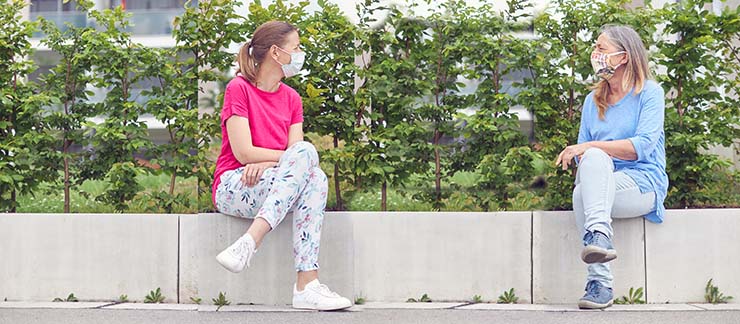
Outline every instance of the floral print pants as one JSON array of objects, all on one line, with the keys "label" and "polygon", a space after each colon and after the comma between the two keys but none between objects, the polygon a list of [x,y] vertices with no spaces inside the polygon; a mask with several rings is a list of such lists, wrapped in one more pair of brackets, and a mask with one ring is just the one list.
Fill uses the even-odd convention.
[{"label": "floral print pants", "polygon": [[216,207],[223,214],[251,219],[262,218],[273,228],[279,225],[289,211],[293,213],[293,246],[296,271],[311,271],[319,268],[318,261],[321,231],[328,190],[327,176],[319,167],[317,150],[308,142],[300,141],[289,147],[282,156],[276,167],[265,170],[258,184],[249,187],[241,183],[243,167],[223,173],[216,191]]}]

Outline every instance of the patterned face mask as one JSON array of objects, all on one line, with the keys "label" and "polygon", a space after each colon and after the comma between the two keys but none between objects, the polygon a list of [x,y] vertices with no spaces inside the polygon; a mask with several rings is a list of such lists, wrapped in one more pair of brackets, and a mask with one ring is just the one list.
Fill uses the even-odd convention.
[{"label": "patterned face mask", "polygon": [[594,70],[595,75],[605,80],[609,80],[614,74],[616,70],[621,64],[614,66],[613,67],[609,65],[608,59],[612,56],[626,53],[625,51],[621,51],[607,54],[595,51],[591,55],[591,63]]}]

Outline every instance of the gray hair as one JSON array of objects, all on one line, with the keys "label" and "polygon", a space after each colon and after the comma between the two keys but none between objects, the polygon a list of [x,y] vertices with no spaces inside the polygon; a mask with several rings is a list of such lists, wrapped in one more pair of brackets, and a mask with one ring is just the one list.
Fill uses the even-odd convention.
[{"label": "gray hair", "polygon": [[[647,51],[638,33],[632,27],[621,25],[606,25],[602,27],[602,33],[606,34],[612,44],[621,50],[626,52],[629,58],[626,73],[627,78],[634,82],[639,81],[643,81],[647,79],[652,79],[652,74],[648,66],[648,56]],[[633,83],[629,86],[637,85]]]},{"label": "gray hair", "polygon": [[[653,78],[652,74],[648,66],[648,58],[647,51],[640,37],[635,30],[628,26],[620,25],[605,25],[602,29],[602,33],[607,36],[608,42],[615,46],[618,50],[626,52],[628,60],[624,67],[624,72],[621,86],[623,90],[628,90],[634,87],[634,93],[639,94],[648,80]],[[595,91],[594,100],[598,109],[600,119],[605,120],[605,113],[608,108],[607,96],[609,83],[605,80],[601,80],[591,88]]]}]

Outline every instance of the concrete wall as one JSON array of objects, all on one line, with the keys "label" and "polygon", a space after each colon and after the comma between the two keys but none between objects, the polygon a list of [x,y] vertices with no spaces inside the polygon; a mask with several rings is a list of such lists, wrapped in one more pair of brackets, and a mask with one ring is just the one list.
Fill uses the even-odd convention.
[{"label": "concrete wall", "polygon": [[177,302],[178,268],[178,215],[64,214],[0,214],[0,299],[50,301],[56,297],[66,298],[71,293],[84,300],[115,300],[122,294],[128,295],[130,300],[142,300],[148,292],[159,287],[167,302]]},{"label": "concrete wall", "polygon": [[355,254],[355,294],[373,301],[404,301],[411,297],[418,298],[426,292],[434,301],[470,300],[476,294],[488,299],[494,299],[506,289],[514,288],[522,303],[530,303],[531,249],[531,212],[483,213],[406,213],[353,213]]},{"label": "concrete wall", "polygon": [[[82,300],[114,300],[124,293],[132,300],[141,301],[150,290],[160,286],[168,302],[190,303],[190,297],[201,297],[206,303],[223,291],[233,303],[289,304],[295,278],[291,245],[292,229],[289,223],[281,225],[267,237],[254,259],[252,267],[241,274],[232,274],[215,263],[215,255],[245,231],[251,221],[217,214],[183,215],[162,215],[0,214],[0,299],[47,301],[73,293]],[[485,300],[495,300],[505,289],[514,288],[522,303],[574,303],[582,294],[587,267],[579,260],[580,234],[574,229],[573,212],[432,213],[393,213],[348,212],[326,214],[320,260],[322,281],[342,295],[376,301],[401,301],[426,294],[438,301],[470,300],[473,295],[482,295]],[[614,221],[616,246],[619,257],[612,263],[615,276],[615,296],[624,295],[630,287],[645,287],[648,303],[702,302],[705,283],[712,278],[725,294],[740,297],[740,237],[740,209],[709,210],[669,210],[664,224],[652,224],[639,218]]]},{"label": "concrete wall", "polygon": [[[292,299],[292,291],[296,276],[294,268],[292,242],[292,231],[290,215],[286,218],[286,222],[268,234],[251,262],[252,266],[241,273],[235,274],[226,270],[215,261],[215,256],[245,232],[252,221],[218,214],[201,214],[184,223],[183,228],[191,233],[183,251],[187,257],[181,261],[182,269],[188,269],[188,273],[182,275],[192,283],[181,287],[181,296],[200,296],[205,300],[209,300],[223,291],[233,303],[282,304],[290,303]],[[322,232],[322,243],[319,262],[322,283],[329,285],[336,292],[346,296],[353,296],[353,247],[351,218],[346,214],[327,213]]]},{"label": "concrete wall", "polygon": [[734,303],[738,303],[740,298],[740,214],[737,210],[706,209],[702,210],[687,210],[672,214],[664,224],[657,225],[646,222],[646,276],[649,300],[655,303],[678,302],[700,302],[704,300],[704,289],[708,280],[713,277],[713,283],[718,286],[725,294],[735,296]]},{"label": "concrete wall", "polygon": [[[532,278],[534,303],[552,304],[565,303],[571,303],[584,294],[585,279],[587,272],[587,266],[580,258],[580,252],[583,247],[582,240],[582,234],[576,229],[574,213],[569,212],[533,212],[533,253],[534,269]],[[614,277],[614,290],[616,295],[623,295],[627,293],[630,287],[645,287],[644,229],[642,217],[631,219],[615,219],[612,224],[614,229],[614,244],[618,254],[618,258],[610,263]]]}]

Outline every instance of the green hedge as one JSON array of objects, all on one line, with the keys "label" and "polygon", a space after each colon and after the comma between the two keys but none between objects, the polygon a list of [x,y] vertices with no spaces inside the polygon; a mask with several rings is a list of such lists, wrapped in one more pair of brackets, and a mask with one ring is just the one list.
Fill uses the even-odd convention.
[{"label": "green hedge", "polygon": [[[556,1],[546,10],[532,17],[526,0],[509,0],[505,11],[494,9],[492,0],[475,7],[458,0],[446,1],[422,17],[400,7],[384,7],[372,0],[359,4],[359,23],[354,23],[333,4],[318,0],[318,10],[307,12],[308,3],[254,2],[245,13],[237,12],[238,1],[212,0],[186,5],[184,13],[174,20],[174,48],[148,48],[134,42],[126,31],[131,16],[120,8],[96,11],[90,1],[75,1],[96,26],[59,28],[49,21],[21,21],[20,14],[26,2],[4,0],[0,6],[0,210],[15,211],[20,196],[41,195],[53,188],[63,195],[64,211],[71,212],[70,197],[87,181],[103,181],[105,188],[86,197],[123,212],[135,202],[144,199],[154,212],[210,210],[210,185],[220,137],[219,116],[222,90],[206,92],[202,83],[209,82],[221,88],[233,74],[233,56],[225,48],[243,43],[259,24],[276,18],[297,24],[307,56],[306,75],[285,80],[303,95],[307,135],[320,148],[324,167],[331,179],[331,209],[470,210],[569,209],[574,173],[557,170],[552,163],[560,149],[576,140],[581,105],[592,80],[589,53],[601,26],[611,23],[632,25],[651,49],[651,65],[666,92],[666,144],[670,187],[666,204],[670,207],[740,206],[739,173],[730,169],[731,162],[703,152],[715,145],[729,146],[740,136],[740,82],[735,75],[740,69],[740,9],[726,10],[718,16],[707,10],[711,1],[690,0],[660,8],[625,8],[631,1]],[[35,68],[29,38],[39,30],[45,35],[41,42],[61,56],[58,65],[32,82],[26,79]],[[154,146],[140,117],[149,113],[166,126],[169,143]],[[530,134],[522,133],[514,106],[530,111],[536,121]],[[145,105],[130,96],[133,83],[151,81]],[[171,179],[164,187],[148,188],[140,182],[148,176]],[[108,89],[104,99],[92,101],[91,87]],[[178,188],[182,179],[198,179],[194,189]],[[474,80],[475,89],[465,89],[461,80]],[[95,116],[106,117],[101,124],[90,123]],[[512,84],[512,75],[524,75]]]}]

